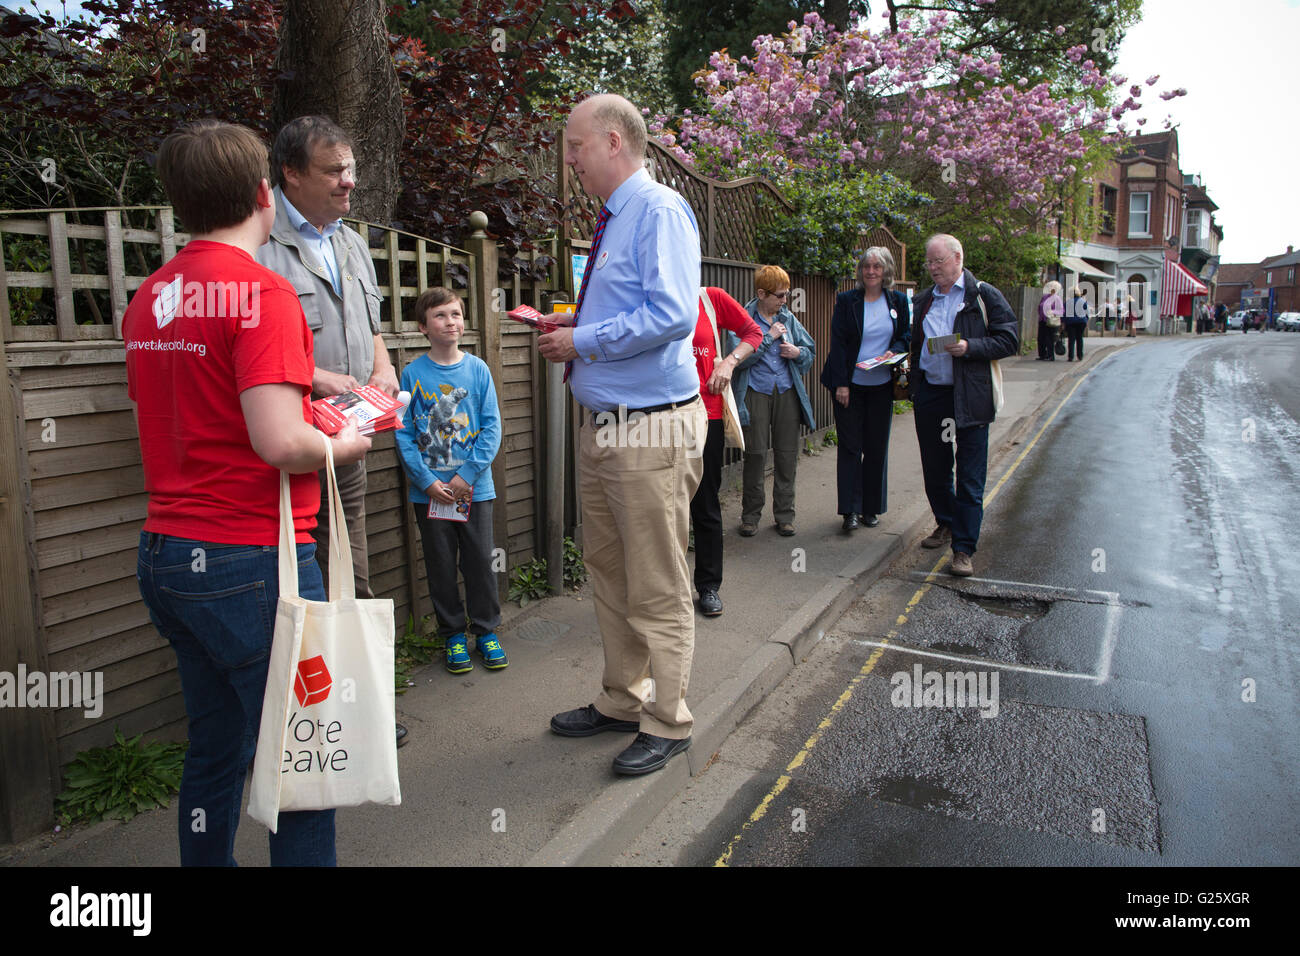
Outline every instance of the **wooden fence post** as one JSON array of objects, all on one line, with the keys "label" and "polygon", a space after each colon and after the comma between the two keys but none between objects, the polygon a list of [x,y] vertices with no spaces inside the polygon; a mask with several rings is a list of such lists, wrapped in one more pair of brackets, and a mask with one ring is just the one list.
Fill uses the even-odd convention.
[{"label": "wooden fence post", "polygon": [[[508,525],[508,495],[504,427],[504,409],[501,316],[497,309],[502,297],[493,292],[498,286],[498,250],[496,244],[484,231],[489,222],[485,213],[473,211],[468,220],[472,231],[465,248],[473,257],[470,282],[472,290],[478,293],[471,296],[470,308],[478,314],[467,317],[481,332],[481,359],[487,363],[496,388],[498,404],[502,417],[502,447],[492,463],[492,476],[497,495],[493,505],[493,530],[494,546],[509,554]],[[498,592],[503,603],[507,598],[509,574],[501,574],[498,578]]]},{"label": "wooden fence post", "polygon": [[[18,683],[19,665],[32,672],[47,672],[43,635],[36,606],[34,537],[28,512],[31,490],[25,471],[25,439],[21,396],[14,373],[6,370],[4,343],[0,340],[0,620],[0,671],[15,682],[14,693],[25,696],[27,682]],[[53,802],[58,771],[53,711],[47,707],[6,707],[0,708],[0,838],[0,843],[17,842],[49,828],[53,821]]]}]

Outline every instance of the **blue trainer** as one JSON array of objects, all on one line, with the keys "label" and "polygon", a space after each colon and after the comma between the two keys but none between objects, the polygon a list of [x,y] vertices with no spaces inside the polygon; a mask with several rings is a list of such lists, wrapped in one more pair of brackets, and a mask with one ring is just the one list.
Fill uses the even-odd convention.
[{"label": "blue trainer", "polygon": [[508,666],[507,658],[495,633],[491,632],[484,635],[480,635],[476,640],[477,649],[482,657],[484,666],[489,669],[502,669]]},{"label": "blue trainer", "polygon": [[445,667],[451,674],[460,674],[472,671],[473,665],[468,652],[466,637],[463,632],[454,635],[447,639],[445,650]]}]

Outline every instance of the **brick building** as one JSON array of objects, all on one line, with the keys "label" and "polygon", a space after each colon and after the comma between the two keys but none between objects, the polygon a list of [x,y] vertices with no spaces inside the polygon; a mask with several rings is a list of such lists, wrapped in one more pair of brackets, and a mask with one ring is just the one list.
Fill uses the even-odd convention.
[{"label": "brick building", "polygon": [[1225,264],[1220,268],[1219,287],[1220,299],[1231,309],[1262,309],[1274,316],[1281,312],[1300,312],[1300,254],[1289,245],[1285,253],[1269,257],[1256,264]]}]

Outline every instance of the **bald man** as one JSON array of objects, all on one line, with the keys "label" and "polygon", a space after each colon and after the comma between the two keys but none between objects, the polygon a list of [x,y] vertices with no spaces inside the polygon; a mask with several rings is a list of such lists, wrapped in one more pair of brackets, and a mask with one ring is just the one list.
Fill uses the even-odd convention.
[{"label": "bald man", "polygon": [[[698,314],[700,255],[698,226],[690,206],[676,191],[651,179],[645,168],[646,129],[639,110],[622,97],[603,95],[584,100],[572,111],[565,132],[565,158],[588,193],[604,200],[572,325],[540,337],[539,350],[547,360],[568,365],[571,392],[587,413],[578,440],[585,563],[590,571],[604,650],[603,689],[595,703],[553,716],[550,729],[561,736],[584,737],[607,731],[639,733],[613,763],[614,772],[632,776],[656,771],[689,747],[693,719],[685,701],[694,647],[694,612],[686,553],[690,502],[701,479],[707,420],[691,345]],[[570,317],[556,313],[550,320],[568,324]]]}]

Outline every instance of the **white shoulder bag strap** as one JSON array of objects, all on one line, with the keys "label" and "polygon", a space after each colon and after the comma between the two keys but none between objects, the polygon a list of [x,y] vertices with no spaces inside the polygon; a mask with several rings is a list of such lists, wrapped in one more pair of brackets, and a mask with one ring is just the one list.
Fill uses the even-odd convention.
[{"label": "white shoulder bag strap", "polygon": [[[355,598],[355,584],[352,558],[345,517],[335,475],[330,438],[322,432],[321,436],[325,445],[326,470],[328,475],[328,493],[330,500],[330,544],[328,593],[330,602]],[[280,474],[280,529],[278,561],[280,596],[298,597],[298,563],[289,474],[282,470]]]}]

